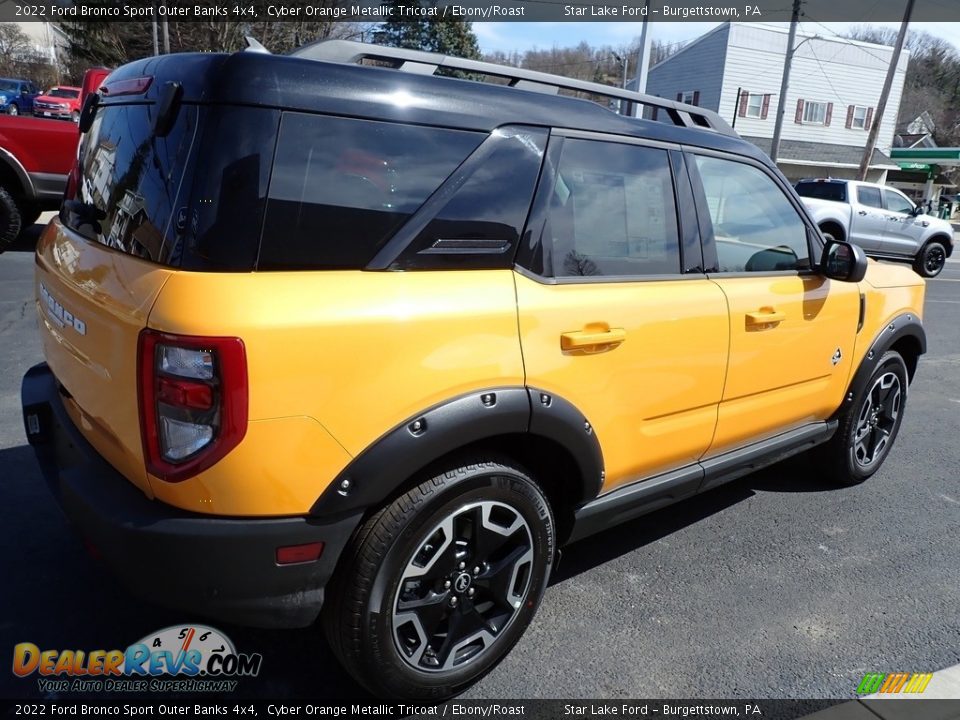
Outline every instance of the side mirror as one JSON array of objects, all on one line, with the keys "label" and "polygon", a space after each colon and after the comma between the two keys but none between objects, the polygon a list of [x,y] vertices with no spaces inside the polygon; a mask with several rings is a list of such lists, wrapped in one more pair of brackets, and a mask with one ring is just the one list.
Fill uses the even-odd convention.
[{"label": "side mirror", "polygon": [[918,216],[925,213],[926,209],[926,203],[922,203],[915,206],[911,214],[914,218]]},{"label": "side mirror", "polygon": [[847,282],[860,282],[865,276],[867,268],[867,259],[865,253],[859,246],[850,243],[837,241],[827,233],[826,242],[820,262],[820,273],[830,279]]}]

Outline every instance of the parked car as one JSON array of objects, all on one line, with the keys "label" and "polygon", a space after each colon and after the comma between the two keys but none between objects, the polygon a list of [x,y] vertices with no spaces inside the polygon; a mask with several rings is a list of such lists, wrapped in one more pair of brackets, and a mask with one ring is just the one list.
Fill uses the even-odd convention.
[{"label": "parked car", "polygon": [[30,81],[17,79],[0,78],[0,112],[11,115],[26,114],[32,114],[34,100],[40,93],[39,89]]},{"label": "parked car", "polygon": [[924,206],[915,205],[906,195],[894,188],[879,184],[826,178],[800,180],[795,188],[820,229],[839,240],[848,240],[860,246],[871,257],[911,262],[916,272],[926,277],[934,277],[940,273],[954,249],[954,235],[951,223],[924,213]]},{"label": "parked car", "polygon": [[32,225],[44,210],[59,209],[68,175],[75,162],[79,133],[74,123],[55,123],[31,117],[16,117],[0,116],[0,253],[17,238],[22,228]]},{"label": "parked car", "polygon": [[81,105],[81,87],[58,86],[35,98],[33,109],[33,115],[38,116],[73,120],[75,123],[79,121]]},{"label": "parked car", "polygon": [[[54,495],[81,534],[135,594],[186,611],[264,627],[305,627],[321,616],[330,645],[348,670],[372,692],[393,697],[442,698],[461,691],[491,669],[519,639],[540,605],[560,546],[739,477],[797,452],[815,450],[823,474],[846,486],[865,481],[883,465],[903,422],[909,384],[927,344],[922,323],[924,281],[907,268],[870,262],[856,245],[824,239],[794,190],[767,157],[709,110],[615,88],[514,68],[347,41],[327,41],[279,57],[261,53],[167,55],[128,64],[112,73],[81,119],[80,177],[36,248],[36,296],[45,362],[28,371],[21,386],[25,429]],[[657,108],[664,123],[627,116],[558,91],[589,93]]]}]

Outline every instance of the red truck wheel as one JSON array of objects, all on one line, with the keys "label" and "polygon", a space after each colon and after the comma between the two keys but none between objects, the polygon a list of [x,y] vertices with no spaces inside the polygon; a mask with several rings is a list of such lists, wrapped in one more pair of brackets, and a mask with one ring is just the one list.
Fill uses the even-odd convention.
[{"label": "red truck wheel", "polygon": [[0,187],[0,253],[8,248],[15,240],[19,234],[21,227],[21,217],[20,212],[14,200],[11,196],[4,188]]}]

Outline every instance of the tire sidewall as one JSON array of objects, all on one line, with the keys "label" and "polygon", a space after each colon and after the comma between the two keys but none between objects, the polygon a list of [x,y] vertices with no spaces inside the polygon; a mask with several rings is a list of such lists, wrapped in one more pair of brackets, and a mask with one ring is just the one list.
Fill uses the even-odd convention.
[{"label": "tire sidewall", "polygon": [[[475,682],[498,663],[520,638],[536,612],[548,583],[555,549],[555,534],[552,516],[546,498],[533,481],[509,467],[498,466],[482,469],[457,479],[425,503],[398,532],[376,570],[375,579],[364,604],[366,622],[363,629],[363,643],[370,651],[371,670],[377,672],[381,685],[400,695],[439,699],[455,693],[460,689]],[[396,647],[392,627],[393,603],[400,584],[401,574],[413,553],[442,519],[460,507],[482,500],[504,502],[521,514],[531,530],[534,548],[534,567],[525,602],[489,649],[485,649],[481,657],[459,669],[443,672],[418,672],[407,664]]]},{"label": "tire sidewall", "polygon": [[[865,384],[858,392],[850,408],[851,417],[846,425],[846,435],[844,439],[844,457],[849,475],[857,481],[866,480],[880,469],[889,455],[896,440],[904,417],[907,400],[909,379],[906,365],[902,357],[896,352],[888,351],[881,358]],[[876,459],[869,467],[862,467],[855,459],[855,438],[859,417],[864,401],[879,377],[891,371],[896,374],[901,386],[901,403],[899,412],[883,455],[877,463]]]},{"label": "tire sidewall", "polygon": [[[930,278],[935,277],[942,271],[945,265],[946,255],[946,249],[944,245],[937,241],[931,241],[925,245],[919,256],[918,261],[917,268],[920,274],[924,277]],[[926,262],[929,255],[933,252],[935,248],[940,250],[943,254],[944,261],[936,271],[932,272],[927,269]]]},{"label": "tire sidewall", "polygon": [[16,240],[21,230],[21,218],[19,209],[13,198],[4,188],[0,187],[0,253]]}]

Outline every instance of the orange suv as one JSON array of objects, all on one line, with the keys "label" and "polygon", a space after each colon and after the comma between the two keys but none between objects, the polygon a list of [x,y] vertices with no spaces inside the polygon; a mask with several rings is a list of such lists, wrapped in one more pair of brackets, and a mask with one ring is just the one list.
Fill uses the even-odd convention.
[{"label": "orange suv", "polygon": [[[172,55],[135,62],[114,71],[84,108],[78,174],[60,213],[37,245],[36,294],[45,362],[27,372],[22,389],[24,424],[54,494],[78,529],[134,593],[185,611],[266,627],[306,626],[322,616],[331,645],[348,670],[374,693],[440,699],[460,691],[488,671],[515,643],[538,610],[559,546],[708,489],[795,453],[814,449],[838,483],[860,483],[876,471],[892,449],[925,338],[921,320],[925,282],[907,268],[875,264],[856,246],[822,237],[796,194],[768,158],[710,111],[600,85],[424,53],[331,40],[282,57],[259,53]],[[606,98],[607,107],[562,93]]]}]

